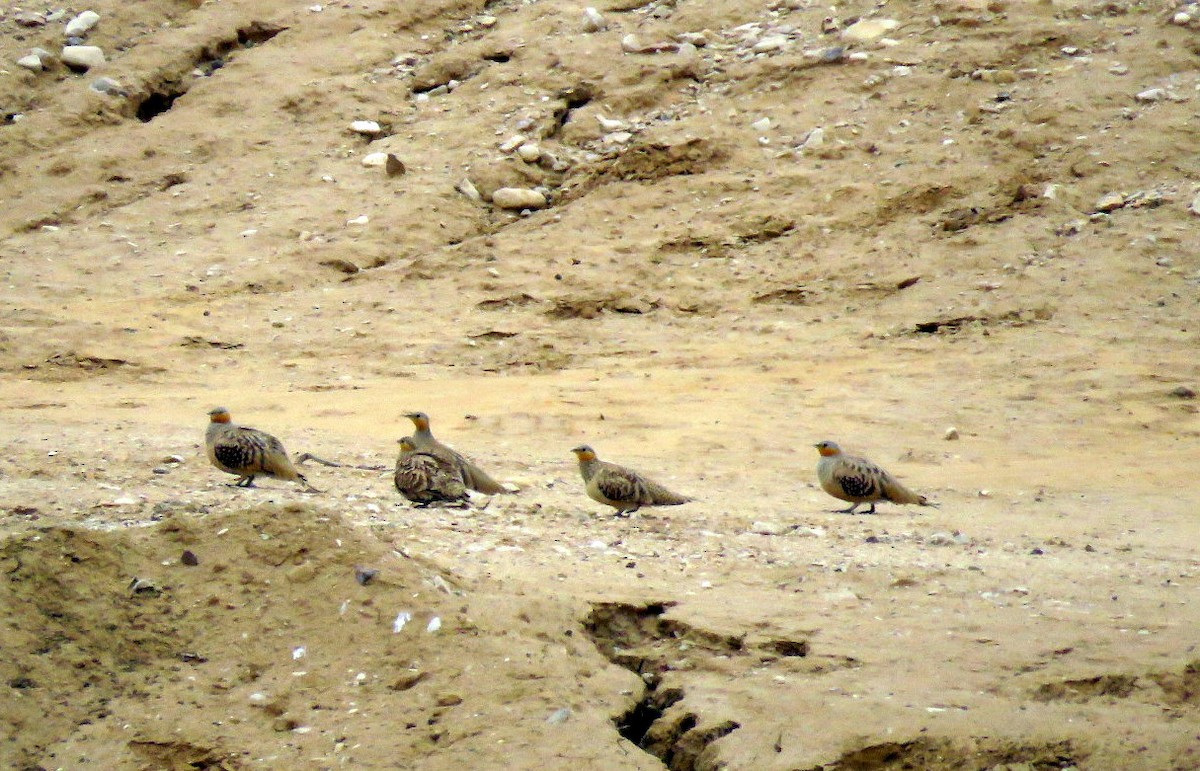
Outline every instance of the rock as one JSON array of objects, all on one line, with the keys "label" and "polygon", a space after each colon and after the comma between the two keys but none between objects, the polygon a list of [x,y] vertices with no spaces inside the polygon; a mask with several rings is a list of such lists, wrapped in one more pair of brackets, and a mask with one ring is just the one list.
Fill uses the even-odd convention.
[{"label": "rock", "polygon": [[1177,398],[1190,400],[1196,398],[1197,394],[1196,390],[1183,385],[1177,387],[1170,392],[1170,395]]},{"label": "rock", "polygon": [[789,46],[791,40],[785,35],[776,34],[764,36],[753,45],[751,50],[755,53],[768,53],[783,50]]},{"label": "rock", "polygon": [[388,153],[382,152],[376,152],[365,155],[361,160],[361,165],[365,167],[383,167],[386,165]]},{"label": "rock", "polygon": [[496,190],[492,196],[492,203],[499,208],[512,210],[537,209],[545,207],[548,203],[544,195],[533,189],[504,187]]},{"label": "rock", "polygon": [[1172,18],[1172,23],[1181,26],[1187,26],[1192,20],[1192,16],[1186,12],[1181,11],[1174,14]]},{"label": "rock", "polygon": [[810,150],[820,148],[824,143],[824,137],[825,133],[823,127],[816,127],[810,131],[799,147],[804,150]]},{"label": "rock", "polygon": [[598,114],[596,118],[603,129],[607,132],[618,131],[626,129],[628,125],[624,122],[616,119],[610,119]]},{"label": "rock", "polygon": [[762,132],[768,131],[772,126],[771,118],[765,117],[751,124],[751,126],[755,131]]},{"label": "rock", "polygon": [[35,72],[40,72],[44,70],[44,65],[42,60],[38,55],[30,54],[16,59],[16,65],[25,69]]},{"label": "rock", "polygon": [[594,7],[587,7],[584,11],[583,31],[586,33],[592,33],[602,31],[607,28],[607,22],[603,15]]},{"label": "rock", "polygon": [[627,131],[619,131],[606,134],[603,138],[603,142],[610,144],[626,144],[632,139],[633,135]]},{"label": "rock", "polygon": [[483,199],[475,185],[468,179],[464,178],[455,185],[455,189],[469,199],[477,203],[481,203]]},{"label": "rock", "polygon": [[500,144],[497,148],[503,153],[508,154],[512,153],[518,148],[527,142],[526,138],[522,135],[514,135]]},{"label": "rock", "polygon": [[1192,214],[1200,216],[1200,192],[1198,192],[1192,200],[1189,206],[1189,210]]},{"label": "rock", "polygon": [[39,13],[31,12],[24,12],[16,15],[14,18],[15,23],[20,26],[30,28],[44,26],[47,21],[46,17]]},{"label": "rock", "polygon": [[383,129],[378,122],[369,120],[359,120],[351,123],[351,131],[366,136],[373,137],[377,137],[383,133]]},{"label": "rock", "polygon": [[106,64],[106,59],[102,49],[96,46],[76,45],[63,46],[61,57],[64,63],[73,70],[86,71]]},{"label": "rock", "polygon": [[526,143],[517,148],[516,152],[519,157],[527,163],[536,163],[541,154],[541,149],[536,143]]},{"label": "rock", "polygon": [[892,19],[865,19],[857,22],[844,29],[841,33],[841,37],[848,42],[863,43],[868,43],[877,41],[889,32],[899,28],[900,23]]},{"label": "rock", "polygon": [[405,174],[407,170],[405,165],[398,157],[391,153],[387,153],[384,166],[385,172],[388,177],[399,176]]},{"label": "rock", "polygon": [[346,226],[362,226],[367,224],[370,222],[368,215],[361,215],[346,221]]},{"label": "rock", "polygon": [[959,431],[954,427],[950,427],[945,430],[944,436],[944,440],[949,441],[954,441],[959,439],[960,437]]},{"label": "rock", "polygon": [[64,31],[64,35],[69,38],[74,37],[86,37],[90,31],[100,22],[100,16],[95,11],[88,10],[79,14],[67,24]]},{"label": "rock", "polygon": [[1095,206],[1095,210],[1099,212],[1110,212],[1124,207],[1126,203],[1126,196],[1118,192],[1110,192],[1099,199]]},{"label": "rock", "polygon": [[1135,96],[1136,101],[1143,103],[1153,103],[1162,101],[1167,97],[1167,93],[1165,89],[1161,88],[1151,88],[1138,93]]},{"label": "rock", "polygon": [[107,77],[100,77],[94,81],[89,85],[89,89],[98,93],[114,96],[127,96],[128,94],[123,88],[118,81]]}]

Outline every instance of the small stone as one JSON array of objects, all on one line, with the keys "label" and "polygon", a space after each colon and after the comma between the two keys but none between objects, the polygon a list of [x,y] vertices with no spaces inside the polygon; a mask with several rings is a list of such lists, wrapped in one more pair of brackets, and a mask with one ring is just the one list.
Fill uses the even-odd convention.
[{"label": "small stone", "polygon": [[567,721],[573,714],[571,709],[566,706],[555,711],[546,719],[546,723],[553,725],[558,725]]},{"label": "small stone", "polygon": [[347,220],[346,223],[349,226],[360,226],[365,225],[369,223],[369,217],[366,215],[360,215],[360,216]]},{"label": "small stone", "polygon": [[1124,207],[1126,203],[1126,196],[1118,192],[1110,192],[1099,199],[1095,206],[1095,210],[1099,212],[1110,212]]},{"label": "small stone", "polygon": [[603,15],[594,7],[587,7],[584,11],[583,31],[586,33],[593,33],[602,31],[607,28],[607,22]]},{"label": "small stone", "polygon": [[1143,103],[1153,103],[1163,101],[1167,96],[1167,91],[1163,88],[1151,88],[1138,93],[1135,96],[1136,101]]},{"label": "small stone", "polygon": [[86,37],[89,32],[100,22],[100,16],[95,11],[88,10],[79,14],[67,24],[64,30],[64,35],[69,38],[72,37]]},{"label": "small stone", "polygon": [[492,203],[499,208],[511,210],[538,209],[545,207],[547,203],[545,196],[533,189],[504,187],[497,189],[492,196]]},{"label": "small stone", "polygon": [[385,172],[388,177],[399,176],[405,174],[407,170],[405,165],[398,157],[389,152],[386,157],[384,166]]},{"label": "small stone", "polygon": [[619,131],[604,135],[603,139],[604,142],[610,144],[626,144],[632,139],[633,135],[627,131]]},{"label": "small stone", "polygon": [[182,456],[173,454],[174,455],[168,455],[161,459],[161,462],[165,463],[174,464],[179,464],[183,463],[185,459]]},{"label": "small stone", "polygon": [[483,199],[475,185],[468,179],[464,178],[455,185],[455,189],[460,193],[469,199],[477,203],[481,203]]},{"label": "small stone", "polygon": [[378,122],[370,120],[359,120],[351,123],[351,131],[365,136],[376,137],[383,133],[382,128]]},{"label": "small stone", "polygon": [[765,117],[751,124],[751,127],[758,132],[766,132],[772,127],[772,123],[769,117]]},{"label": "small stone", "polygon": [[864,43],[875,42],[891,31],[899,28],[901,22],[891,19],[865,19],[855,23],[844,29],[841,33],[841,37],[849,42]]},{"label": "small stone", "polygon": [[756,53],[768,53],[782,50],[788,47],[790,40],[786,35],[775,34],[765,36],[755,43],[751,50]]},{"label": "small stone", "polygon": [[799,147],[804,150],[811,150],[821,147],[824,143],[824,130],[821,126],[811,130]]},{"label": "small stone", "polygon": [[610,119],[602,115],[597,114],[596,118],[602,129],[607,132],[626,130],[627,126],[626,122],[616,119]]},{"label": "small stone", "polygon": [[460,705],[463,701],[462,697],[456,694],[445,694],[440,696],[435,700],[438,707],[448,707]]},{"label": "small stone", "polygon": [[621,48],[624,53],[639,53],[645,51],[646,47],[636,35],[632,34],[628,34],[621,39]]},{"label": "small stone", "polygon": [[484,15],[477,18],[477,21],[480,27],[487,28],[493,27],[499,22],[496,16]]},{"label": "small stone", "polygon": [[536,143],[526,143],[517,148],[516,152],[519,157],[527,163],[536,163],[541,154],[541,149]]},{"label": "small stone", "polygon": [[97,79],[89,85],[89,89],[98,93],[114,96],[126,96],[127,92],[123,88],[119,82],[111,78],[106,77],[102,77]]},{"label": "small stone", "polygon": [[30,28],[44,26],[47,21],[46,17],[39,13],[31,12],[24,12],[16,15],[14,18],[15,23],[20,26]]},{"label": "small stone", "polygon": [[181,564],[188,566],[195,566],[199,565],[199,560],[195,553],[190,550],[185,550],[182,554],[180,560]]},{"label": "small stone", "polygon": [[1186,26],[1191,22],[1192,18],[1190,14],[1186,12],[1176,12],[1172,18],[1172,23],[1181,26]]},{"label": "small stone", "polygon": [[365,586],[371,582],[378,574],[378,570],[370,568],[360,567],[355,567],[355,580],[361,585]]},{"label": "small stone", "polygon": [[1171,396],[1182,399],[1195,399],[1197,395],[1196,390],[1183,385],[1177,387],[1170,392]]},{"label": "small stone", "polygon": [[35,72],[41,72],[45,68],[42,60],[38,55],[30,54],[16,59],[16,65],[25,69]]},{"label": "small stone", "polygon": [[497,149],[506,154],[509,154],[513,152],[522,145],[526,143],[526,138],[521,135],[514,135],[500,144]]},{"label": "small stone", "polygon": [[954,441],[959,439],[960,437],[959,431],[954,427],[950,427],[945,430],[944,436],[944,440],[949,441]]},{"label": "small stone", "polygon": [[96,46],[76,45],[63,46],[61,57],[64,63],[73,70],[84,71],[101,66],[106,63],[106,58],[101,48]]},{"label": "small stone", "polygon": [[1192,200],[1188,208],[1192,214],[1200,216],[1200,192],[1198,192]]},{"label": "small stone", "polygon": [[771,521],[754,521],[751,526],[750,531],[756,534],[772,536],[782,535],[793,529],[793,526],[786,525],[782,523]]},{"label": "small stone", "polygon": [[361,160],[361,165],[365,167],[382,167],[386,165],[388,153],[382,152],[376,152],[365,155]]}]

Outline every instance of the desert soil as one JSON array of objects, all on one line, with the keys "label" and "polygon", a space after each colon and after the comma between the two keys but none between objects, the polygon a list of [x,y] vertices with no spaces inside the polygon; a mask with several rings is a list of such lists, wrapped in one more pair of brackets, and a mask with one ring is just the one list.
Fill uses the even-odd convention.
[{"label": "desert soil", "polygon": [[[74,8],[32,27],[41,5],[1,10],[0,286],[0,573],[0,765],[7,768],[220,769],[1194,769],[1200,767],[1200,433],[1199,117],[1200,30],[1174,2],[923,0],[829,5],[801,0],[596,0],[607,28],[586,32],[583,4],[562,0],[94,1],[103,68],[31,72],[14,64],[34,46],[57,52]],[[471,510],[413,508],[393,490],[389,471],[410,409],[429,412],[435,433],[520,492],[476,499]],[[319,496],[271,479],[241,490],[204,458],[205,413],[217,404],[301,452],[347,465],[304,464]],[[825,438],[870,457],[940,504],[849,516],[816,486],[814,443]],[[585,496],[570,448],[583,442],[697,500],[620,519]],[[490,201],[498,187],[541,188],[549,205],[517,213]],[[856,19],[895,19],[899,26],[856,42],[841,34]],[[361,163],[378,152],[395,154],[404,174]],[[88,89],[102,75],[118,82],[117,94]],[[381,124],[374,138],[350,129],[360,119]]]}]

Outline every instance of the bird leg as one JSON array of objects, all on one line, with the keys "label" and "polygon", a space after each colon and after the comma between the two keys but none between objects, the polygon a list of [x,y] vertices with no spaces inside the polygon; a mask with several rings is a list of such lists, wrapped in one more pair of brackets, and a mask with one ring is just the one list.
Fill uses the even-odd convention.
[{"label": "bird leg", "polygon": [[854,514],[856,509],[861,504],[857,502],[848,507],[844,509],[835,510],[835,513],[841,513]]},{"label": "bird leg", "polygon": [[371,471],[383,471],[388,469],[384,466],[368,465],[354,465],[325,460],[307,452],[296,457],[296,464],[303,464],[310,460],[329,467],[348,468]]},{"label": "bird leg", "polygon": [[246,488],[256,487],[253,482],[254,478],[254,475],[248,475],[250,476],[242,477],[237,483],[236,481],[235,486]]}]

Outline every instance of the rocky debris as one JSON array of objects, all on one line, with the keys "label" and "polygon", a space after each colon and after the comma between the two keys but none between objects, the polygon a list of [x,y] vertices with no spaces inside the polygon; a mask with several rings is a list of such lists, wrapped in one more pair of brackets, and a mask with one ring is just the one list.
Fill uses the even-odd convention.
[{"label": "rocky debris", "polygon": [[89,85],[89,89],[98,93],[113,96],[127,96],[128,92],[123,88],[119,82],[111,78],[105,77],[100,77],[94,81]]},{"label": "rocky debris", "polygon": [[90,32],[100,21],[100,15],[93,11],[88,10],[81,13],[66,24],[64,31],[64,36],[68,38],[86,38]]},{"label": "rocky debris", "polygon": [[80,45],[68,45],[63,47],[61,54],[62,61],[73,70],[83,72],[106,64],[106,58],[102,49],[96,46]]},{"label": "rocky debris", "polygon": [[405,174],[407,170],[406,166],[395,154],[387,152],[375,152],[367,155],[362,158],[360,162],[362,166],[369,168],[383,168],[387,176],[399,176]]},{"label": "rocky debris", "polygon": [[852,43],[873,43],[882,40],[884,36],[900,27],[900,22],[893,19],[863,19],[845,28],[841,33],[842,39]]},{"label": "rocky debris", "polygon": [[383,129],[378,121],[368,120],[356,120],[351,123],[350,130],[355,133],[364,136],[372,138],[377,138],[385,133]]},{"label": "rocky debris", "polygon": [[42,72],[45,68],[42,58],[32,53],[16,59],[16,65],[25,69],[35,72]]}]

